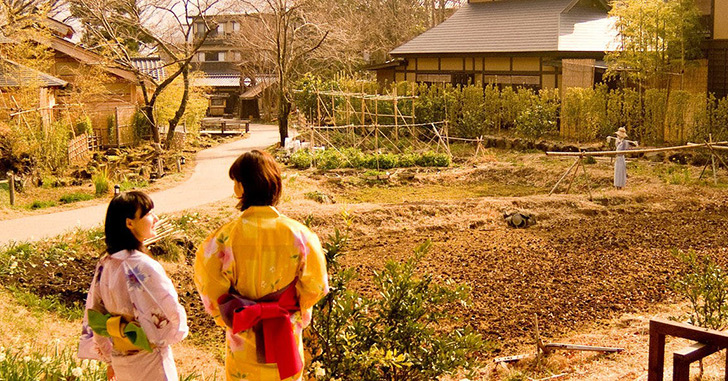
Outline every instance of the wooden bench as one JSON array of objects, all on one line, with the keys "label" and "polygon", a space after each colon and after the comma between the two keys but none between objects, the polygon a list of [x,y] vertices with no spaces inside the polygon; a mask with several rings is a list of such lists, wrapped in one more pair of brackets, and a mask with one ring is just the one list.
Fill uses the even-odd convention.
[{"label": "wooden bench", "polygon": [[244,127],[244,132],[249,133],[249,129],[250,121],[246,119],[220,119],[218,120],[203,120],[200,126],[204,129],[199,133],[210,134],[219,134],[223,135],[230,134],[243,134],[242,128]]}]

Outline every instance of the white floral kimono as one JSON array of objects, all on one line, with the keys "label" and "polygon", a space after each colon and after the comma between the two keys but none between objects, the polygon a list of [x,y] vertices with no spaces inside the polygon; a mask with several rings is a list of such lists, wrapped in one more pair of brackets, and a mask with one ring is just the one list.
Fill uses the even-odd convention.
[{"label": "white floral kimono", "polygon": [[[79,358],[102,360],[112,365],[118,381],[133,380],[172,380],[177,381],[178,377],[170,345],[179,342],[188,335],[185,309],[178,303],[178,296],[171,281],[162,267],[156,260],[141,252],[126,250],[102,257],[98,264],[88,293],[79,350]],[[134,321],[142,328],[153,348],[151,353],[146,351],[122,352],[115,349],[110,338],[95,334],[88,325],[88,309],[123,317],[127,321]]]}]

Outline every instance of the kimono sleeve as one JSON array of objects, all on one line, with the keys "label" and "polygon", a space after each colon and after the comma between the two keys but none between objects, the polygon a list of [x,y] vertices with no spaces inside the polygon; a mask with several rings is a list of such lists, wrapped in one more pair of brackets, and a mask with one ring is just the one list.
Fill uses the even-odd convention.
[{"label": "kimono sleeve", "polygon": [[312,307],[329,291],[328,284],[328,278],[326,266],[326,261],[320,241],[318,237],[306,228],[297,239],[303,238],[300,248],[304,257],[302,267],[298,284],[296,286],[299,298],[299,302],[304,326],[310,322]]},{"label": "kimono sleeve", "polygon": [[227,327],[222,319],[217,301],[220,296],[229,292],[230,287],[232,283],[231,279],[232,269],[232,249],[229,245],[229,239],[226,239],[225,233],[214,233],[203,242],[196,255],[194,266],[194,282],[202,300],[205,311],[212,316],[216,324],[222,327]]},{"label": "kimono sleeve", "polygon": [[188,330],[186,312],[179,302],[177,293],[174,286],[161,265],[150,257],[143,255],[139,261],[125,261],[126,282],[129,290],[129,296],[135,308],[135,319],[143,329],[150,343],[159,346],[165,346],[179,342],[187,336]]},{"label": "kimono sleeve", "polygon": [[103,361],[109,363],[111,359],[112,344],[111,339],[103,336],[95,335],[88,323],[88,309],[104,310],[98,289],[100,282],[101,273],[103,270],[103,265],[100,261],[95,270],[93,278],[88,292],[82,324],[82,328],[81,337],[79,342],[78,357],[82,359],[90,359]]}]

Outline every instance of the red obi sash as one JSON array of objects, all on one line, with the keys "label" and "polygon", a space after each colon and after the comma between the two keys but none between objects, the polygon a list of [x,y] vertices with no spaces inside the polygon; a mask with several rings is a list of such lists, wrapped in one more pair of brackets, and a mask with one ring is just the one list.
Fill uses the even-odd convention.
[{"label": "red obi sash", "polygon": [[256,345],[259,356],[259,361],[266,363],[277,363],[280,378],[283,379],[294,376],[302,370],[303,364],[294,335],[290,318],[291,314],[300,310],[295,289],[297,278],[283,290],[265,296],[255,301],[244,298],[234,293],[223,294],[218,300],[222,319],[234,334],[251,329],[256,332]]}]

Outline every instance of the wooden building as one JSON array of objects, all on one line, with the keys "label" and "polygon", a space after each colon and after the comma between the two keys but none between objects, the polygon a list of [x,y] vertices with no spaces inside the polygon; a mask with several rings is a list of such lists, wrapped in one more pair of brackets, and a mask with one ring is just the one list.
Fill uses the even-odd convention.
[{"label": "wooden building", "polygon": [[706,44],[708,64],[708,91],[714,93],[719,97],[724,97],[728,96],[728,0],[710,0],[710,15],[709,26],[710,34]]},{"label": "wooden building", "polygon": [[17,102],[18,91],[28,90],[37,91],[37,97],[34,93],[32,97],[35,104],[31,105],[37,108],[44,128],[47,128],[55,119],[54,107],[57,103],[57,98],[58,92],[68,86],[68,82],[61,79],[7,59],[0,58],[0,111],[0,119],[10,119],[13,112],[19,112]]},{"label": "wooden building", "polygon": [[536,88],[560,88],[566,81],[571,86],[590,86],[600,79],[604,68],[603,59],[605,52],[616,47],[616,33],[608,16],[609,5],[604,0],[504,0],[494,1],[470,0],[447,20],[391,51],[392,61],[369,68],[377,71],[377,80],[383,85],[388,82],[405,80],[430,83],[515,85]]}]

